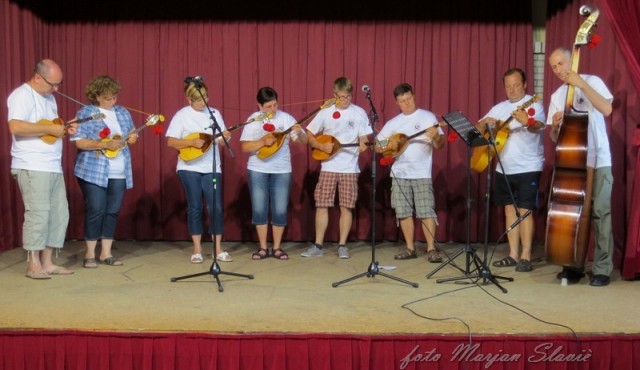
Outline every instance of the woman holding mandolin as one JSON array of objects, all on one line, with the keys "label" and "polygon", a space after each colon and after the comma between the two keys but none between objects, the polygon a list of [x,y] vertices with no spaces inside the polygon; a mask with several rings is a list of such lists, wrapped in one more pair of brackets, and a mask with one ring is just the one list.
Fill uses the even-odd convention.
[{"label": "woman holding mandolin", "polygon": [[[507,234],[510,255],[493,263],[494,267],[514,267],[517,272],[532,272],[531,253],[534,234],[534,218],[530,215],[536,208],[540,177],[542,172],[544,161],[543,133],[545,117],[543,107],[537,98],[526,94],[526,76],[523,70],[515,67],[504,72],[502,81],[507,99],[495,105],[475,126],[484,134],[488,126],[492,131],[491,135],[498,146],[498,140],[504,141],[496,166],[496,176],[494,182],[493,201],[495,205],[504,206],[505,222],[506,226],[516,225]],[[504,130],[508,134],[500,140],[498,133]],[[479,147],[481,153],[487,153],[487,146]]]},{"label": "woman holding mandolin", "polygon": [[[593,221],[595,236],[594,262],[592,268],[593,275],[590,281],[591,286],[607,286],[610,282],[610,275],[613,269],[613,241],[611,215],[611,196],[613,181],[611,169],[612,161],[605,121],[604,117],[611,115],[613,96],[600,77],[585,74],[581,75],[572,69],[571,60],[571,52],[564,48],[558,48],[552,52],[548,60],[553,72],[563,84],[555,91],[551,97],[547,125],[553,126],[550,135],[553,142],[558,142],[561,128],[565,122],[565,103],[569,103],[575,111],[587,113],[588,121],[586,166],[588,183],[586,193],[591,195],[592,205],[590,217]],[[573,268],[564,266],[562,272],[557,275],[561,279],[564,273],[567,277],[569,282],[576,283],[584,276],[583,268]],[[574,95],[572,101],[566,102],[569,88],[574,88]]]},{"label": "woman holding mandolin", "polygon": [[[253,260],[260,260],[271,256],[280,260],[288,260],[288,254],[280,248],[282,238],[287,221],[287,212],[292,174],[291,154],[289,146],[290,140],[307,144],[307,137],[304,131],[291,115],[278,109],[278,94],[272,87],[263,87],[258,90],[257,97],[259,111],[252,114],[249,118],[250,124],[244,126],[240,140],[243,152],[250,153],[247,165],[248,171],[248,179],[252,208],[252,222],[256,227],[259,240],[259,249],[251,255]],[[272,132],[288,132],[277,151],[272,155],[263,159],[258,156],[258,150],[275,144],[277,139]],[[271,212],[272,224],[273,247],[271,251],[267,248],[268,224],[268,218]],[[263,120],[252,120],[262,114],[267,114]]]},{"label": "woman holding mandolin", "polygon": [[[223,226],[223,204],[221,194],[221,162],[218,146],[219,137],[199,157],[189,160],[178,157],[177,172],[183,186],[187,201],[188,232],[193,242],[193,252],[189,261],[196,264],[203,263],[202,247],[201,242],[203,230],[203,205],[202,198],[205,197],[209,213],[209,232],[215,240],[215,250],[217,261],[230,262],[234,260],[229,253],[222,250],[221,245]],[[208,88],[203,82],[190,82],[184,87],[184,92],[188,105],[182,108],[174,115],[166,132],[168,146],[178,150],[186,148],[203,148],[206,142],[198,135],[211,133],[210,128],[212,124],[208,107]],[[228,140],[231,136],[225,125],[219,110],[210,108],[221,131],[223,136]],[[215,174],[213,168],[214,158],[216,163]]]},{"label": "woman holding mandolin", "polygon": [[[84,229],[86,249],[83,268],[97,268],[99,263],[111,266],[122,266],[123,262],[113,256],[111,251],[118,217],[125,191],[133,187],[131,155],[128,145],[134,144],[137,140],[137,134],[130,135],[125,142],[121,137],[135,130],[131,116],[127,109],[116,104],[118,94],[121,89],[120,83],[108,76],[98,76],[89,82],[86,88],[86,96],[92,104],[84,107],[78,113],[79,117],[89,116],[97,113],[103,115],[104,119],[91,121],[80,125],[76,134],[71,137],[78,150],[74,173],[77,178],[85,200],[86,208]],[[104,154],[103,150],[117,151],[117,155],[110,159]],[[101,253],[97,260],[95,252],[98,240],[101,239]]]}]

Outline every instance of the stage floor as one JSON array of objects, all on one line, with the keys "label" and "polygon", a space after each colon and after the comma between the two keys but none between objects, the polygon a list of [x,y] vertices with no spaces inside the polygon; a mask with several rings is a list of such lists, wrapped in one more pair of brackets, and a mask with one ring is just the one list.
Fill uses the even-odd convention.
[{"label": "stage floor", "polygon": [[[219,274],[224,291],[219,293],[213,274],[172,282],[170,278],[210,271],[212,262],[209,242],[205,264],[196,265],[189,262],[191,244],[187,242],[146,242],[116,241],[113,254],[124,261],[123,267],[101,265],[96,269],[82,269],[84,241],[69,241],[55,262],[73,270],[76,274],[38,281],[25,278],[26,254],[20,247],[0,254],[0,324],[3,330],[61,330],[139,332],[262,333],[345,333],[374,335],[393,334],[513,334],[534,335],[557,334],[605,334],[640,333],[640,290],[637,282],[620,280],[618,270],[614,271],[611,285],[604,288],[590,287],[586,278],[578,284],[562,287],[556,277],[559,267],[544,263],[542,246],[535,246],[534,270],[529,273],[517,273],[511,268],[490,268],[494,275],[514,278],[512,282],[497,280],[509,292],[505,294],[494,284],[475,284],[463,275],[468,254],[463,252],[454,261],[462,270],[446,264],[428,280],[425,276],[441,265],[428,263],[423,252],[417,260],[395,261],[392,256],[399,251],[400,243],[378,243],[375,253],[381,272],[417,284],[418,288],[379,274],[371,278],[364,276],[333,288],[332,284],[368,271],[372,260],[372,248],[369,242],[350,243],[352,258],[343,260],[337,258],[335,243],[328,243],[324,258],[302,258],[299,253],[309,246],[305,243],[286,243],[283,248],[290,254],[290,261],[282,261],[271,258],[259,261],[250,260],[256,244],[227,242],[223,246],[234,258],[233,262],[218,262],[222,271],[254,275],[253,279]],[[462,244],[440,245],[441,250],[450,256],[462,250]],[[507,247],[503,243],[495,248],[494,261],[505,256]],[[460,281],[437,283],[438,279],[462,277]],[[481,258],[485,252],[481,248],[476,251]]]}]

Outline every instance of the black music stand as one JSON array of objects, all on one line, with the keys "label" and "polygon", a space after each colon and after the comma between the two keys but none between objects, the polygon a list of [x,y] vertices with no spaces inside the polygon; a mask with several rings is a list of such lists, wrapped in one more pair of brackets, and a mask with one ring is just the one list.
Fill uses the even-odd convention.
[{"label": "black music stand", "polygon": [[[487,175],[487,186],[485,216],[485,231],[484,260],[477,255],[475,248],[471,247],[470,240],[471,188],[471,148],[486,145],[489,155],[492,146],[494,151],[496,148],[491,133],[488,141],[460,111],[453,111],[443,116],[443,120],[460,136],[467,146],[467,195],[465,228],[466,226],[466,243],[460,250],[450,257],[430,273],[425,276],[429,279],[443,267],[450,264],[461,271],[463,275],[458,277],[439,279],[435,282],[439,283],[467,279],[483,279],[483,284],[490,282],[497,286],[504,294],[508,291],[498,283],[496,279],[502,279],[513,282],[512,278],[498,276],[494,276],[486,264],[487,259],[488,241],[488,234],[490,197],[489,196],[491,179],[489,169]],[[465,269],[462,269],[452,261],[464,252],[466,257]],[[475,269],[471,271],[471,264],[475,265]]]},{"label": "black music stand", "polygon": [[[336,287],[347,282],[352,281],[365,276],[368,277],[375,277],[376,275],[380,275],[390,279],[398,281],[416,288],[420,285],[414,282],[409,281],[380,271],[379,264],[375,257],[376,247],[376,223],[375,218],[376,210],[375,206],[376,192],[376,154],[374,146],[372,158],[371,174],[372,180],[371,209],[372,214],[371,219],[372,228],[371,229],[371,261],[368,267],[367,271],[337,282],[332,283],[332,287]],[[372,128],[374,140],[377,138],[376,125],[379,118],[371,99],[371,90],[367,88],[365,91],[366,93],[366,97],[370,104],[370,123]]]},{"label": "black music stand", "polygon": [[[210,116],[211,124],[208,128],[212,129],[212,138],[213,142],[208,150],[214,150],[212,158],[212,167],[213,181],[214,185],[212,190],[213,194],[213,210],[209,211],[213,218],[212,222],[215,226],[216,208],[216,191],[222,191],[217,187],[216,176],[216,159],[215,142],[218,136],[221,137],[233,159],[233,153],[226,139],[223,135],[220,127],[210,106],[206,104],[206,100],[201,91],[203,84],[199,77],[190,81],[186,80],[187,83],[193,82],[201,98],[204,102]],[[217,261],[216,246],[216,234],[212,235],[213,261],[208,271],[199,273],[176,277],[172,277],[169,281],[174,282],[181,280],[206,275],[213,275],[218,286],[218,291],[223,292],[224,290],[219,278],[220,274],[246,278],[251,279],[255,277],[251,274],[243,274],[231,272],[226,272],[222,271]]]}]

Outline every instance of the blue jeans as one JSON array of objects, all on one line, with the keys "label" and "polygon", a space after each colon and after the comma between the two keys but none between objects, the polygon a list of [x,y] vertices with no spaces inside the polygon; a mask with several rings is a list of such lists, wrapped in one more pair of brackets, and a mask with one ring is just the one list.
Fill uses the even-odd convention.
[{"label": "blue jeans", "polygon": [[85,217],[85,239],[91,241],[102,239],[113,239],[114,237],[117,220],[126,188],[126,179],[109,179],[107,188],[105,188],[78,178],[79,184],[84,195],[86,212]]},{"label": "blue jeans", "polygon": [[[222,212],[223,206],[221,196],[221,174],[215,173],[215,180],[212,173],[200,173],[192,171],[179,170],[178,173],[184,189],[187,200],[188,231],[189,235],[203,235],[203,205],[202,198],[204,194],[208,206],[209,214],[209,233],[213,235],[223,234],[223,216]],[[211,211],[214,209],[214,192],[215,194],[215,214]]]},{"label": "blue jeans", "polygon": [[264,173],[248,170],[248,178],[252,207],[252,223],[255,225],[263,225],[268,223],[268,213],[270,207],[272,218],[272,225],[279,226],[287,226],[287,210],[291,185],[291,173]]}]

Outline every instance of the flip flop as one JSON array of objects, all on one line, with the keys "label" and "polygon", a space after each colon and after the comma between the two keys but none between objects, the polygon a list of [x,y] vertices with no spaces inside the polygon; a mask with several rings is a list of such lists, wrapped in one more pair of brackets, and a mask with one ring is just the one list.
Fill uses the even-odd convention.
[{"label": "flip flop", "polygon": [[28,271],[25,276],[31,279],[38,280],[42,280],[51,279],[51,275],[50,277],[49,274],[44,271],[40,270],[41,271]]},{"label": "flip flop", "polygon": [[83,260],[83,268],[96,269],[98,266],[97,262],[95,258],[87,258]]},{"label": "flip flop", "polygon": [[123,266],[123,262],[116,258],[116,257],[111,256],[101,260],[100,259],[100,263],[110,266]]},{"label": "flip flop", "polygon": [[57,266],[55,269],[49,272],[46,272],[50,275],[69,275],[74,274],[74,271],[70,270],[60,266]]}]

